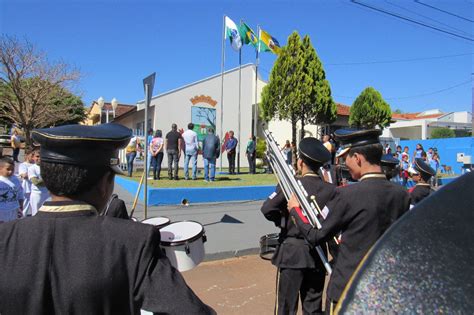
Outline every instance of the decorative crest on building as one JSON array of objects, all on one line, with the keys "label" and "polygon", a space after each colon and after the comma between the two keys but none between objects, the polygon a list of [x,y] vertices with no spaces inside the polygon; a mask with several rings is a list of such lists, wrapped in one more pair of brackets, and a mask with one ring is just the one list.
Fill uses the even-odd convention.
[{"label": "decorative crest on building", "polygon": [[193,105],[195,105],[198,103],[205,103],[210,105],[214,107],[216,106],[217,102],[216,100],[212,99],[212,97],[203,95],[199,95],[192,98],[190,100]]}]

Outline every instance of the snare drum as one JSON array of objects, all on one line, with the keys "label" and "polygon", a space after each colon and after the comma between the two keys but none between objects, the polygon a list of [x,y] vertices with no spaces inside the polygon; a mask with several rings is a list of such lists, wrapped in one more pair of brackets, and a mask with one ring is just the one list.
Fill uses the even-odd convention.
[{"label": "snare drum", "polygon": [[201,224],[193,221],[181,221],[179,222],[172,223],[160,229],[161,239],[161,246],[164,250],[168,258],[173,266],[180,271],[186,271],[191,269],[198,265],[204,258],[205,253],[204,244],[207,240],[204,228]]},{"label": "snare drum", "polygon": [[268,234],[261,237],[260,240],[260,257],[265,260],[271,260],[276,250],[277,245],[279,245],[279,234],[277,233],[271,233],[273,234]]},{"label": "snare drum", "polygon": [[160,229],[170,224],[170,219],[166,217],[154,217],[141,221],[142,223],[149,224],[154,226],[158,229]]}]

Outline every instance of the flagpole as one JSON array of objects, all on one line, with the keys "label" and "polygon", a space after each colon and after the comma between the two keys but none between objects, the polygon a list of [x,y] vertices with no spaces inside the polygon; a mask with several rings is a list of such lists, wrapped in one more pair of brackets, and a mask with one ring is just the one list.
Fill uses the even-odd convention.
[{"label": "flagpole", "polygon": [[[223,145],[225,143],[223,137],[223,113],[224,91],[224,78],[225,56],[225,19],[226,15],[224,15],[223,18],[222,42],[222,47],[221,68],[221,92],[220,113],[220,140]],[[220,172],[222,172],[222,166],[223,154],[221,154],[220,161]]]},{"label": "flagpole", "polygon": [[254,131],[253,136],[257,136],[258,134],[257,129],[258,125],[257,120],[258,122],[258,101],[257,103],[258,95],[258,69],[259,61],[260,41],[260,27],[261,26],[257,25],[258,40],[257,45],[256,55],[255,72],[256,76],[255,77],[255,106],[254,127]]},{"label": "flagpole", "polygon": [[238,107],[238,133],[237,140],[238,138],[237,155],[237,173],[240,174],[240,156],[241,136],[241,67],[242,51],[243,45],[239,50],[239,86]]}]

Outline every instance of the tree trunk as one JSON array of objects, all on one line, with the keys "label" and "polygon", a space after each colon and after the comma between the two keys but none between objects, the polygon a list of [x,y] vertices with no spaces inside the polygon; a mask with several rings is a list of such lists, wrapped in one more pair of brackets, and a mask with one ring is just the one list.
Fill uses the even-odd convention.
[{"label": "tree trunk", "polygon": [[32,145],[33,143],[32,139],[31,138],[31,129],[27,127],[26,127],[22,130],[24,130],[25,142],[25,147],[28,147]]},{"label": "tree trunk", "polygon": [[292,156],[292,162],[295,169],[296,171],[297,167],[297,141],[296,143],[297,137],[297,133],[296,126],[297,120],[295,116],[296,115],[292,115],[291,121],[292,127],[292,143],[295,143],[295,146],[291,148],[293,149]]},{"label": "tree trunk", "polygon": [[300,142],[305,136],[305,119],[304,119],[305,117],[303,109],[302,108],[300,120],[301,122],[301,127],[300,138]]}]

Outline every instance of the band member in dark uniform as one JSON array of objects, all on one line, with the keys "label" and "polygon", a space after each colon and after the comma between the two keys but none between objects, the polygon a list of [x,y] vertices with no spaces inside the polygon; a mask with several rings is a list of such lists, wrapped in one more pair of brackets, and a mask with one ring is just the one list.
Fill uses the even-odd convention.
[{"label": "band member in dark uniform", "polygon": [[421,201],[428,196],[429,196],[432,191],[429,183],[432,176],[436,174],[435,170],[432,168],[425,162],[420,158],[416,158],[414,164],[414,168],[417,173],[412,175],[412,179],[417,182],[415,186],[410,192],[411,204],[415,205]]},{"label": "band member in dark uniform", "polygon": [[381,167],[383,172],[388,180],[392,181],[393,178],[398,174],[400,161],[394,157],[393,156],[392,154],[384,154],[381,159]]},{"label": "band member in dark uniform", "polygon": [[125,203],[122,199],[118,198],[118,195],[114,194],[113,194],[109,200],[105,208],[102,212],[101,215],[105,215],[118,218],[126,219],[130,219],[128,213]]},{"label": "band member in dark uniform", "polygon": [[337,188],[333,199],[328,202],[326,206],[329,212],[320,229],[313,228],[301,211],[297,200],[294,196],[289,200],[288,205],[291,219],[295,220],[299,229],[312,246],[326,242],[342,230],[342,236],[338,251],[338,256],[328,285],[327,296],[329,300],[329,308],[331,309],[339,299],[352,274],[365,254],[390,225],[409,209],[409,195],[402,187],[387,180],[380,167],[382,152],[382,147],[379,141],[380,130],[338,130],[335,134],[344,148],[340,155],[345,155],[345,163],[348,168],[353,179],[360,180],[357,184]]},{"label": "band member in dark uniform", "polygon": [[11,314],[139,314],[141,308],[155,313],[178,314],[213,314],[213,310],[204,304],[186,284],[180,273],[172,267],[168,259],[159,247],[160,232],[152,226],[98,214],[105,206],[113,191],[115,174],[119,171],[118,150],[126,146],[132,136],[129,129],[117,124],[106,124],[97,126],[70,125],[33,131],[33,140],[41,145],[41,162],[42,178],[51,195],[52,201],[46,202],[33,217],[0,224],[0,265],[2,269],[0,280],[0,313],[4,315]]},{"label": "band member in dark uniform", "polygon": [[[278,245],[272,260],[273,264],[278,267],[277,284],[277,298],[275,309],[275,314],[296,314],[298,305],[298,297],[301,297],[303,314],[313,314],[321,312],[322,294],[326,272],[324,267],[314,247],[310,245],[299,232],[293,221],[288,219],[288,214],[286,210],[287,202],[281,189],[278,185],[276,190],[264,203],[261,210],[267,219],[274,222],[276,226],[282,227]],[[297,163],[298,169],[302,175],[300,179],[309,196],[315,196],[320,209],[324,209],[325,204],[331,197],[334,192],[335,186],[325,182],[316,174],[323,164],[331,159],[331,154],[320,141],[314,138],[304,138],[299,145],[299,157]]]}]

